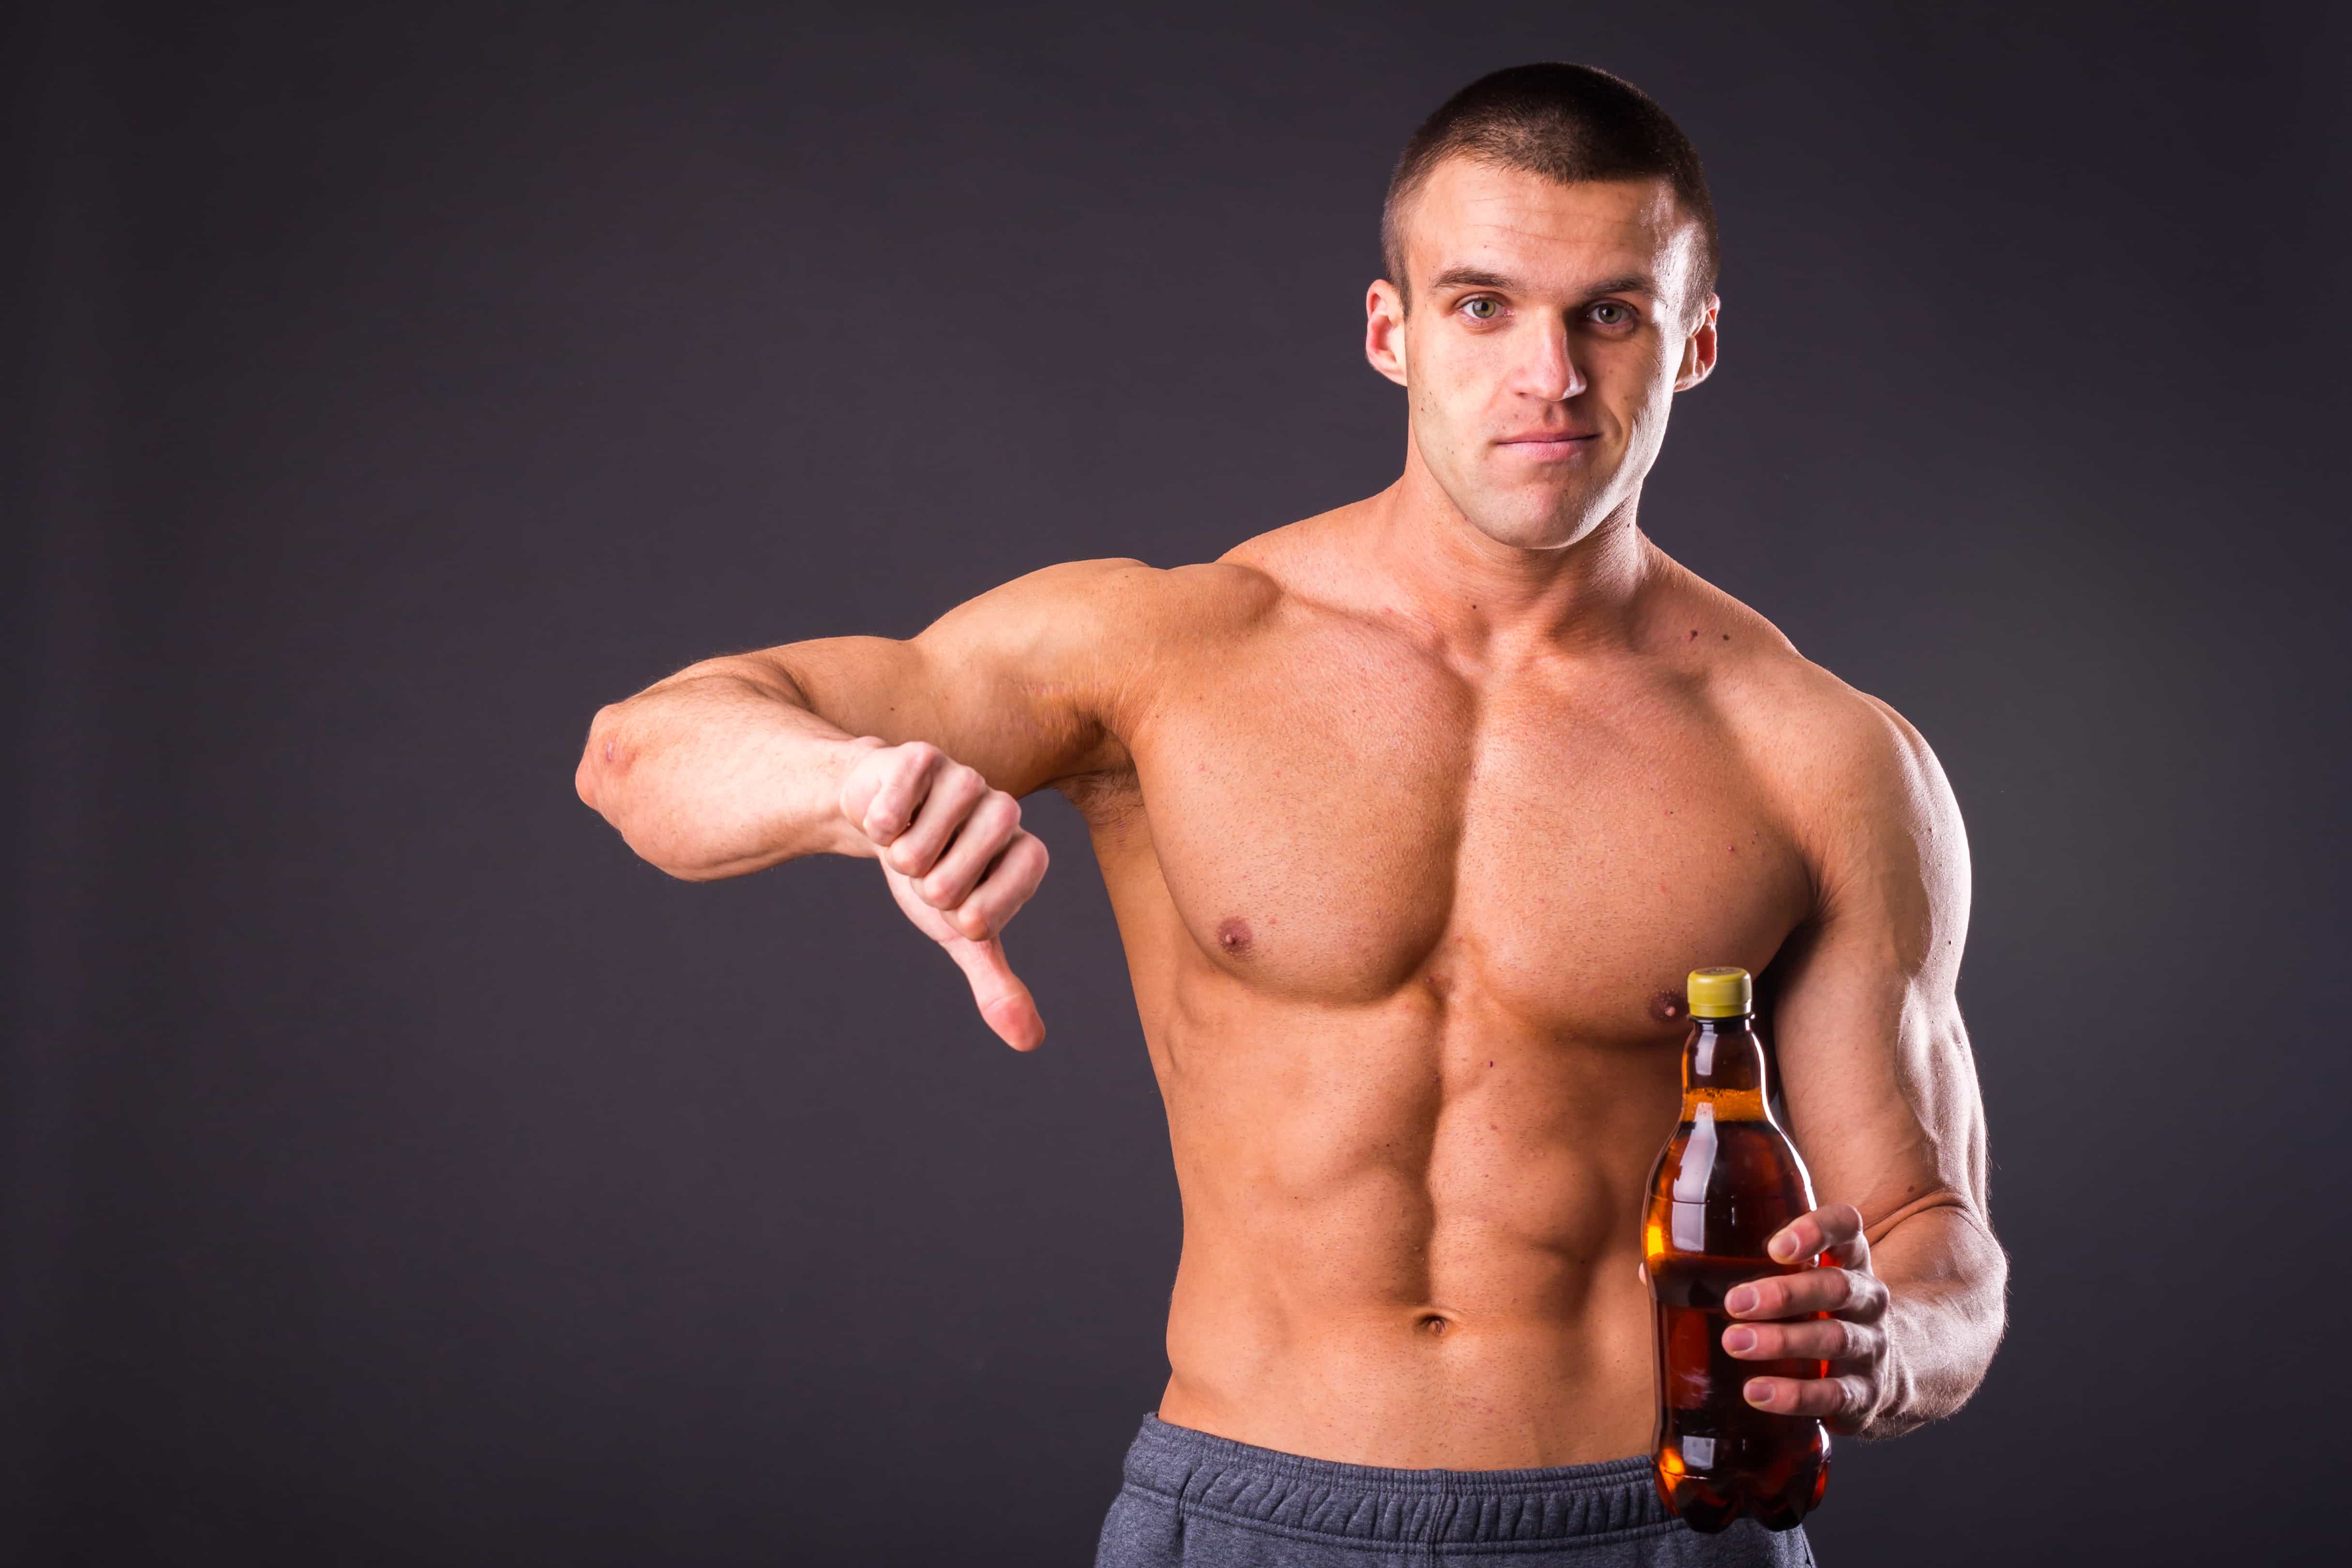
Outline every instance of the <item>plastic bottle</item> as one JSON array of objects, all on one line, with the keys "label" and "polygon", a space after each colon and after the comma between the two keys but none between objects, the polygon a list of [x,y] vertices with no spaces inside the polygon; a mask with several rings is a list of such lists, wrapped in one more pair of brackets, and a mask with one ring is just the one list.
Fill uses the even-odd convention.
[{"label": "plastic bottle", "polygon": [[1736,1360],[1724,1348],[1726,1294],[1742,1282],[1816,1267],[1815,1258],[1784,1265],[1770,1259],[1765,1246],[1775,1232],[1815,1207],[1807,1169],[1769,1109],[1763,1051],[1753,1029],[1752,981],[1744,968],[1695,969],[1686,988],[1694,1029],[1684,1051],[1681,1121],[1654,1169],[1643,1228],[1644,1259],[1655,1307],[1658,1414],[1653,1461],[1658,1492],[1667,1508],[1701,1532],[1717,1532],[1745,1511],[1773,1531],[1793,1528],[1820,1501],[1828,1479],[1831,1440],[1819,1419],[1764,1412],[1746,1403],[1743,1387],[1753,1376],[1820,1377],[1828,1374],[1825,1362]]}]

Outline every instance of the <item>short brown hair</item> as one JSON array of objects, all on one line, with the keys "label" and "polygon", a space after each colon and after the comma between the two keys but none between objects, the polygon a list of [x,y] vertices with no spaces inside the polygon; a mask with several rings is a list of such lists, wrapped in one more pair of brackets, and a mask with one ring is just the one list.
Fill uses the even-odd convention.
[{"label": "short brown hair", "polygon": [[1509,68],[1481,78],[1450,98],[1413,134],[1395,164],[1384,204],[1381,241],[1389,278],[1411,303],[1401,226],[1402,212],[1443,160],[1460,155],[1560,183],[1663,178],[1701,230],[1695,299],[1702,300],[1714,289],[1719,271],[1719,246],[1715,213],[1700,160],[1686,136],[1657,103],[1633,85],[1595,67],[1540,62]]}]

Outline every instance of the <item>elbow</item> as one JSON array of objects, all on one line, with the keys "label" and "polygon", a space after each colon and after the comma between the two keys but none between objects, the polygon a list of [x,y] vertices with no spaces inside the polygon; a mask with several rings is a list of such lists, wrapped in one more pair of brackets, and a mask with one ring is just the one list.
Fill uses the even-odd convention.
[{"label": "elbow", "polygon": [[629,733],[626,703],[604,706],[594,716],[574,775],[575,789],[582,802],[603,816],[636,854],[674,875],[692,876],[692,871],[672,865],[659,844],[647,841],[664,836],[652,831],[660,817],[657,810],[649,812],[644,790],[628,788],[643,750],[639,739]]},{"label": "elbow", "polygon": [[598,772],[593,758],[594,747],[592,740],[576,767],[574,779],[575,790],[582,803],[593,810],[602,810],[599,804]]},{"label": "elbow", "polygon": [[611,819],[603,803],[609,778],[623,769],[616,732],[616,707],[608,706],[595,714],[574,775],[575,790],[583,803]]},{"label": "elbow", "polygon": [[666,874],[685,882],[707,882],[738,873],[739,867],[710,863],[688,836],[681,834],[658,802],[626,786],[640,758],[641,744],[627,732],[624,704],[603,707],[594,716],[574,775],[575,790],[583,803],[601,815],[635,855]]}]

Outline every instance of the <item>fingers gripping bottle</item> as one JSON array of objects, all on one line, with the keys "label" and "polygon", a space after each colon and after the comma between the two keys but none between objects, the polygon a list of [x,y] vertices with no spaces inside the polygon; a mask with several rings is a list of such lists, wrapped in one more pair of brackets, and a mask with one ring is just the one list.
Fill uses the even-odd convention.
[{"label": "fingers gripping bottle", "polygon": [[1743,968],[1704,968],[1690,973],[1687,994],[1694,1028],[1684,1052],[1681,1121],[1654,1169],[1643,1227],[1645,1265],[1654,1301],[1658,1416],[1653,1458],[1656,1487],[1667,1508],[1701,1532],[1718,1532],[1745,1511],[1775,1531],[1793,1528],[1820,1500],[1827,1482],[1831,1442],[1819,1419],[1759,1411],[1744,1400],[1744,1385],[1754,1376],[1820,1377],[1829,1371],[1823,1361],[1740,1361],[1724,1350],[1727,1293],[1743,1282],[1813,1267],[1811,1258],[1786,1266],[1770,1260],[1765,1246],[1774,1233],[1815,1207],[1808,1173],[1768,1107],[1763,1051],[1753,1028],[1752,983]]}]

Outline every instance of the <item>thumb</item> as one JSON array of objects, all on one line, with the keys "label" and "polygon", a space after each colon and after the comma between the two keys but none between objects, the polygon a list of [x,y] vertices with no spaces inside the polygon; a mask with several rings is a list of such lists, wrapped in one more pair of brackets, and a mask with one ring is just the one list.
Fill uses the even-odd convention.
[{"label": "thumb", "polygon": [[976,1003],[985,1021],[1013,1049],[1023,1051],[1034,1051],[1042,1041],[1046,1030],[1030,991],[1009,967],[1001,937],[982,943],[959,938],[947,945],[950,954],[968,978]]}]

